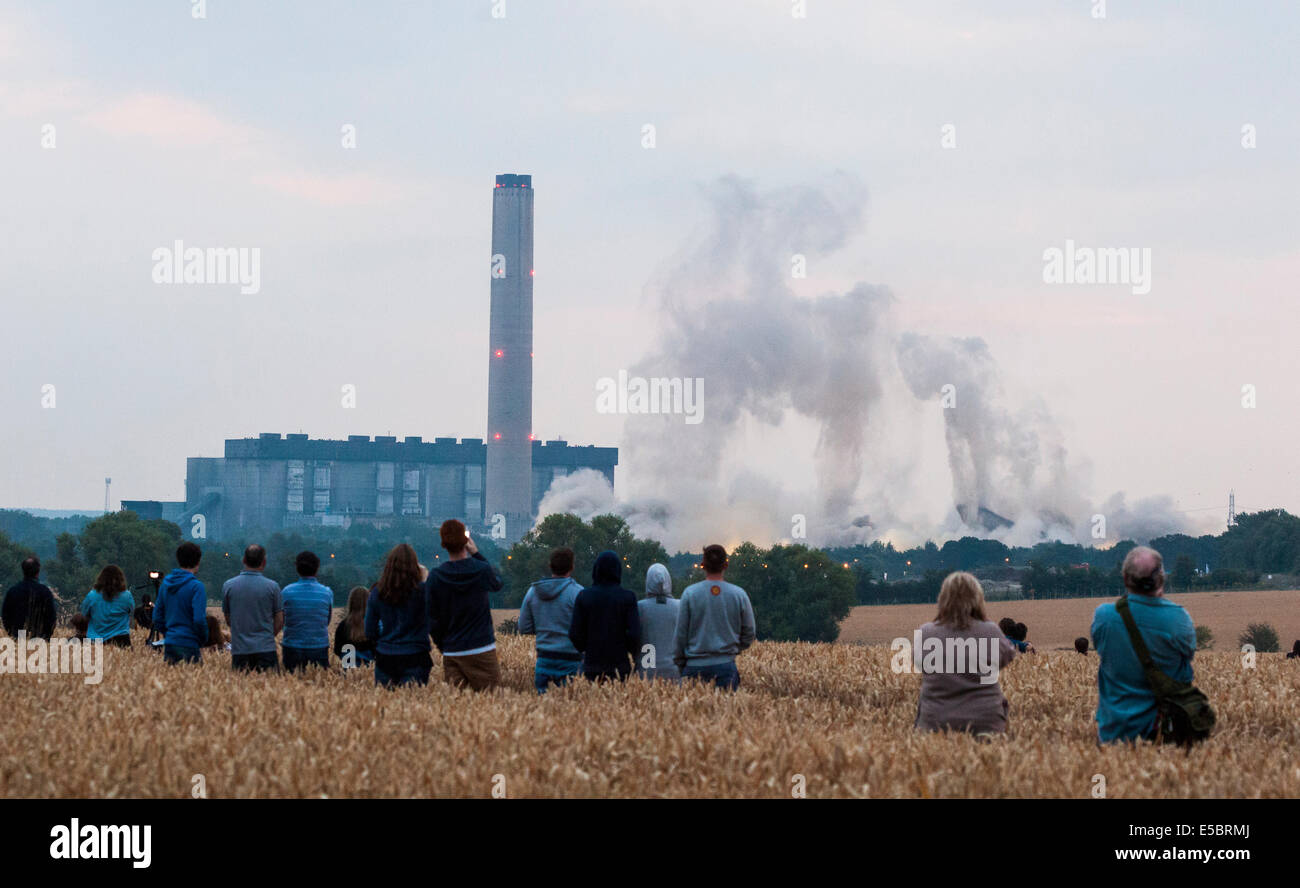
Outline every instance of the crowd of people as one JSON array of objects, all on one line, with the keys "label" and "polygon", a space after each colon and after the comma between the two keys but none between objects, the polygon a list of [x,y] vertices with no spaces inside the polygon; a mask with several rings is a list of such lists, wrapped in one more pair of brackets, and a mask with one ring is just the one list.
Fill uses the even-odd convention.
[{"label": "crowd of people", "polygon": [[[631,675],[674,683],[691,678],[731,691],[740,686],[736,657],[757,638],[754,611],[745,589],[726,581],[727,553],[721,545],[708,545],[701,555],[705,577],[674,598],[671,575],[662,563],[648,568],[643,599],[622,586],[623,560],[612,550],[599,554],[586,586],[574,580],[574,551],[559,547],[549,555],[550,576],[530,584],[517,616],[520,633],[535,636],[534,685],[539,695],[582,674],[588,681],[626,681]],[[226,627],[207,611],[207,591],[196,575],[203,555],[199,545],[186,541],[176,551],[177,567],[160,580],[155,603],[146,595],[138,608],[121,569],[112,564],[102,568],[73,621],[78,636],[129,648],[132,622],[152,629],[168,665],[201,661],[203,649],[228,649],[235,670],[330,668],[333,591],[317,579],[321,559],[308,550],[296,556],[297,581],[282,588],[265,575],[267,551],[256,543],[244,550],[241,573],[223,583],[220,604]],[[379,687],[429,683],[434,646],[440,653],[445,682],[483,692],[502,683],[489,596],[503,587],[499,574],[480,553],[464,523],[453,519],[440,525],[440,542],[447,555],[433,571],[422,566],[413,547],[403,542],[389,551],[377,583],[353,588],[332,639],[332,651],[345,671],[369,667]],[[918,629],[920,644],[987,650],[988,662],[922,669],[916,724],[919,730],[996,734],[1006,731],[1010,706],[997,675],[1019,655],[1035,653],[1024,624],[1007,618],[996,624],[988,620],[982,586],[971,573],[954,572],[942,582],[936,618]],[[1096,608],[1090,634],[1099,657],[1096,718],[1100,743],[1152,737],[1157,728],[1157,701],[1120,610],[1110,601]],[[1128,552],[1121,569],[1131,616],[1157,667],[1178,682],[1191,683],[1197,635],[1187,610],[1165,597],[1162,556],[1146,546]],[[6,593],[1,613],[5,632],[50,639],[58,611],[51,590],[39,582],[40,562],[33,555],[22,562],[23,579]],[[1087,656],[1089,638],[1080,637],[1074,648]]]},{"label": "crowd of people", "polygon": [[[710,545],[703,552],[704,579],[674,599],[668,568],[656,563],[647,572],[647,598],[642,601],[622,585],[623,562],[614,551],[597,556],[589,586],[573,580],[574,552],[561,547],[550,554],[550,577],[533,582],[524,597],[518,622],[521,633],[536,636],[535,686],[539,694],[582,673],[590,681],[625,680],[634,672],[650,680],[700,679],[731,690],[741,683],[734,659],[757,638],[752,606],[744,589],[726,581],[727,555],[723,546]],[[121,570],[112,564],[102,571],[73,621],[76,635],[129,647],[132,616],[159,636],[165,664],[201,662],[204,649],[225,647],[236,670],[266,671],[329,668],[334,591],[317,579],[320,557],[306,550],[294,559],[299,579],[283,588],[264,574],[268,556],[262,545],[249,545],[243,553],[240,573],[223,583],[220,597],[225,626],[207,611],[207,591],[197,576],[202,557],[199,545],[186,541],[176,551],[177,566],[160,579],[156,600],[137,608]],[[332,640],[332,650],[344,671],[371,666],[377,685],[428,684],[433,669],[432,648],[440,652],[444,681],[454,686],[488,691],[502,683],[489,595],[503,588],[500,576],[480,553],[464,523],[453,519],[443,523],[438,532],[447,557],[430,572],[408,543],[397,544],[388,554],[376,584],[352,588]],[[24,581],[9,592],[4,605],[5,629],[48,638],[54,629],[54,599],[39,581],[39,562],[34,557],[24,562]]]},{"label": "crowd of people", "polygon": [[[1099,657],[1096,719],[1100,743],[1155,737],[1159,713],[1156,695],[1115,602],[1108,602],[1096,608],[1090,633]],[[1184,607],[1164,597],[1165,577],[1161,555],[1150,547],[1135,547],[1125,558],[1120,568],[1132,617],[1157,667],[1176,681],[1191,684],[1193,677],[1192,661],[1197,647],[1193,622]],[[988,681],[989,672],[973,661],[962,668],[923,671],[916,725],[923,730],[959,730],[985,735],[1001,733],[1007,729],[1009,703],[998,680]],[[977,579],[966,571],[949,574],[941,585],[937,618],[921,627],[920,637],[977,646],[981,642],[997,649],[991,671],[995,677],[1021,653],[1033,653],[1024,624],[1005,618],[998,625],[988,621],[983,591]],[[1086,637],[1075,641],[1075,649],[1086,656],[1088,650]]]}]

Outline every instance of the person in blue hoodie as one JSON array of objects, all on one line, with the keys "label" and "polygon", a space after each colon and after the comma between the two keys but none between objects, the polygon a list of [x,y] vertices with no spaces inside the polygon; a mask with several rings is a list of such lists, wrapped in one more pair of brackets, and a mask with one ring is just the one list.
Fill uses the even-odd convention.
[{"label": "person in blue hoodie", "polygon": [[501,589],[503,584],[497,573],[478,550],[465,525],[456,519],[449,519],[440,526],[441,544],[448,553],[448,560],[429,573],[425,587],[429,620],[429,632],[442,655],[445,681],[455,687],[469,687],[476,691],[489,690],[500,685],[500,672],[491,613],[490,593]]},{"label": "person in blue hoodie", "polygon": [[583,654],[583,672],[588,680],[626,679],[631,672],[633,661],[639,650],[641,635],[637,598],[634,593],[621,587],[622,563],[615,551],[605,551],[598,556],[593,567],[593,582],[577,596],[569,637],[575,648]]},{"label": "person in blue hoodie", "polygon": [[164,638],[164,661],[170,664],[201,661],[200,649],[207,641],[208,634],[206,593],[203,583],[196,578],[202,554],[200,547],[192,541],[184,541],[176,551],[177,568],[168,573],[161,581],[153,614],[154,627],[162,631]]},{"label": "person in blue hoodie", "polygon": [[582,656],[573,645],[569,637],[575,603],[582,586],[571,578],[574,567],[574,551],[568,548],[557,548],[551,554],[549,564],[552,576],[533,583],[526,592],[519,612],[518,625],[521,634],[536,636],[535,686],[539,694],[544,694],[550,684],[563,685],[581,670]]},{"label": "person in blue hoodie", "polygon": [[400,543],[389,552],[379,581],[370,591],[364,622],[366,638],[375,640],[375,682],[377,686],[392,687],[413,683],[427,685],[432,667],[431,650],[426,603],[421,587],[421,572],[417,555],[409,544]]}]

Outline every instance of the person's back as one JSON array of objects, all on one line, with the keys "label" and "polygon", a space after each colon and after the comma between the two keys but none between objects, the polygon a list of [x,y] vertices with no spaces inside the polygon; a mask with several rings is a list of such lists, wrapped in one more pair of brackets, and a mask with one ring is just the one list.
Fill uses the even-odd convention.
[{"label": "person's back", "polygon": [[598,556],[593,567],[593,583],[581,591],[575,600],[573,620],[569,635],[574,647],[583,654],[583,672],[589,680],[608,678],[624,679],[631,673],[633,661],[639,649],[641,630],[635,593],[621,587],[622,562],[613,551],[605,551]]},{"label": "person's back", "polygon": [[190,540],[180,544],[176,552],[178,567],[162,578],[158,590],[158,598],[153,611],[153,624],[164,636],[163,646],[164,662],[173,663],[201,661],[200,649],[207,642],[206,593],[204,585],[195,575],[201,559],[201,549]]},{"label": "person's back", "polygon": [[[964,628],[959,629],[937,621],[927,622],[920,627],[921,648],[915,652],[922,676],[915,727],[924,731],[966,731],[977,734],[1005,732],[1007,725],[1009,704],[996,678],[1001,669],[1010,664],[1016,654],[1015,640],[1007,638],[997,625],[985,620],[973,620]],[[924,657],[929,649],[939,652],[939,668],[927,669]],[[948,662],[950,652],[960,650],[961,663]]]},{"label": "person's back", "polygon": [[347,610],[335,628],[334,639],[334,654],[338,657],[345,672],[362,664],[367,664],[373,662],[375,651],[375,642],[373,638],[367,638],[365,631],[365,618],[369,600],[370,590],[363,586],[356,586],[350,591]]},{"label": "person's back", "polygon": [[238,669],[273,670],[279,667],[276,637],[283,623],[283,600],[279,584],[261,574],[266,562],[266,554],[261,546],[253,545],[246,549],[243,562],[244,569],[236,576],[224,582],[222,594],[222,609],[230,629],[231,639],[232,667]]},{"label": "person's back", "polygon": [[637,672],[650,680],[658,678],[674,681],[680,680],[680,671],[673,659],[673,647],[681,602],[672,596],[672,579],[666,566],[657,563],[650,566],[646,576],[646,597],[638,602],[638,613],[641,629],[641,646],[637,660]]},{"label": "person's back", "polygon": [[702,562],[706,580],[691,585],[683,592],[672,648],[672,660],[681,670],[682,678],[710,681],[717,687],[733,691],[740,686],[740,677],[735,661],[736,656],[751,645],[756,637],[756,625],[752,605],[744,589],[723,579],[728,563],[726,550],[720,544],[705,546]]},{"label": "person's back", "polygon": [[134,610],[134,618],[137,626],[144,629],[153,630],[153,604],[151,598],[147,594],[142,596],[143,602]]},{"label": "person's back", "polygon": [[0,621],[9,635],[16,637],[20,631],[26,633],[27,637],[48,639],[52,637],[57,615],[57,609],[51,589],[39,582],[40,562],[33,555],[22,561],[23,579],[7,591],[0,612]]},{"label": "person's back", "polygon": [[[1112,601],[1096,608],[1091,633],[1100,661],[1098,669],[1098,706],[1096,716],[1101,743],[1154,737],[1157,715],[1156,701],[1122,618]],[[1191,683],[1194,677],[1192,664],[1196,643],[1193,621],[1183,607],[1167,599],[1138,594],[1128,594],[1130,611],[1156,666],[1168,676],[1180,682]]]},{"label": "person's back", "polygon": [[124,638],[129,644],[130,621],[135,608],[133,597],[129,590],[121,591],[109,598],[98,590],[92,588],[82,603],[81,612],[88,617],[88,638],[110,640]]},{"label": "person's back", "polygon": [[468,686],[477,691],[494,688],[501,682],[495,635],[491,614],[490,593],[501,589],[503,584],[496,572],[477,549],[463,523],[452,518],[440,527],[440,538],[449,558],[429,573],[425,584],[430,634],[443,657],[444,679],[455,687]]},{"label": "person's back", "polygon": [[418,559],[410,544],[400,543],[389,552],[379,581],[369,592],[364,620],[365,637],[375,644],[375,681],[378,686],[389,687],[412,683],[427,684],[432,666],[430,636],[425,594],[420,584]]},{"label": "person's back", "polygon": [[328,668],[330,642],[328,629],[332,612],[334,596],[332,590],[318,581],[316,577],[320,562],[313,552],[305,551],[297,556],[295,564],[300,579],[281,590],[284,613],[284,625],[282,643],[285,669],[291,671],[310,665]]},{"label": "person's back", "polygon": [[564,684],[581,669],[582,658],[569,637],[575,603],[583,587],[571,578],[574,560],[572,549],[561,548],[551,552],[550,563],[553,576],[539,580],[530,585],[521,604],[518,620],[520,634],[536,636],[535,688],[543,694],[551,684]]},{"label": "person's back", "polygon": [[400,606],[383,600],[378,596],[379,586],[371,587],[367,604],[366,621],[366,636],[374,640],[375,650],[382,655],[395,656],[419,653],[428,653],[431,649],[428,632],[428,622],[424,596],[413,592]]},{"label": "person's back", "polygon": [[[1098,669],[1098,705],[1096,716],[1101,743],[1154,737],[1158,712],[1155,698],[1122,617],[1113,601],[1096,607],[1091,633],[1100,661]],[[1126,556],[1122,570],[1131,614],[1156,666],[1174,680],[1191,683],[1193,679],[1192,662],[1196,646],[1195,627],[1189,615],[1183,607],[1163,597],[1164,579],[1162,560],[1157,552],[1146,547],[1137,547]]]},{"label": "person's back", "polygon": [[919,628],[920,645],[911,651],[913,662],[921,677],[915,728],[922,731],[958,731],[984,735],[1004,732],[1007,728],[1009,704],[1001,689],[999,678],[1001,669],[1010,664],[1017,654],[1014,640],[1001,628],[987,619],[982,587],[972,574],[960,571],[949,574],[941,584],[936,617]]}]

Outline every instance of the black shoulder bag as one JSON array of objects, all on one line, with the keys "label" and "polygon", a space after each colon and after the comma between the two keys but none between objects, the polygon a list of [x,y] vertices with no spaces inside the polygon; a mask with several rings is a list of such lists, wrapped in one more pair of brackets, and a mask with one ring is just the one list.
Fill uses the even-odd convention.
[{"label": "black shoulder bag", "polygon": [[1132,645],[1143,667],[1149,684],[1155,696],[1158,709],[1156,743],[1171,742],[1187,747],[1204,740],[1209,736],[1216,722],[1216,716],[1207,696],[1193,685],[1174,680],[1156,666],[1133,618],[1127,598],[1122,596],[1116,603],[1116,608],[1125,623]]}]

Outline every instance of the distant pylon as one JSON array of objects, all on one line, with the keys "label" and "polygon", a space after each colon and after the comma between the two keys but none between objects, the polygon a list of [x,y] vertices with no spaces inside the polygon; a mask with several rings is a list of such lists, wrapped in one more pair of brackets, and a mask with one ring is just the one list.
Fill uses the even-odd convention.
[{"label": "distant pylon", "polygon": [[1231,527],[1235,525],[1235,491],[1230,490],[1228,505],[1228,513],[1227,526]]},{"label": "distant pylon", "polygon": [[105,493],[104,512],[106,515],[109,511],[111,477],[105,477]]}]

